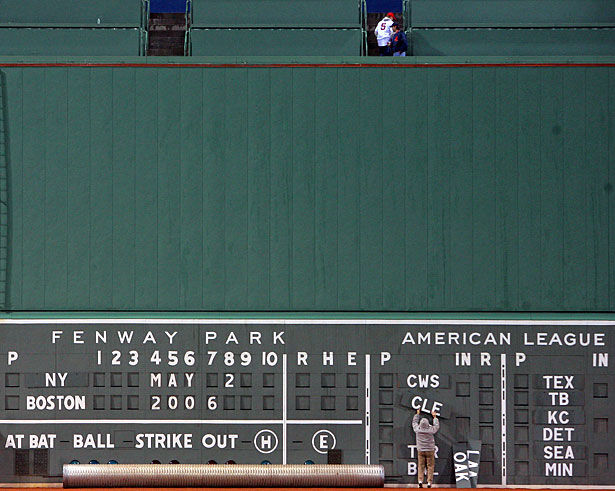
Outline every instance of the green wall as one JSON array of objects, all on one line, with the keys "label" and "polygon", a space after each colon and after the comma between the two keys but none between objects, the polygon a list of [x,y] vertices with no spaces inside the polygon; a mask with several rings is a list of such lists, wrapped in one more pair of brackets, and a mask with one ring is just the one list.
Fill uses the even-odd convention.
[{"label": "green wall", "polygon": [[15,310],[127,310],[524,311],[614,311],[615,302],[615,67],[396,67],[359,67],[0,67],[5,80],[9,171],[9,266],[7,308]]}]

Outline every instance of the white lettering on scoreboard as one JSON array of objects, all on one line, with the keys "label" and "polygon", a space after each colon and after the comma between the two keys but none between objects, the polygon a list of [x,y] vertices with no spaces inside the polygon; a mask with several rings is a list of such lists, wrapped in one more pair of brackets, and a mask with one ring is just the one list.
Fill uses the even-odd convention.
[{"label": "white lettering on scoreboard", "polygon": [[[545,445],[543,449],[544,467],[544,477],[573,477],[573,462],[556,462],[560,460],[568,460],[573,461],[575,457],[572,445],[575,430],[574,426],[564,426],[570,424],[570,409],[560,409],[569,406],[570,398],[568,390],[575,390],[574,375],[543,375],[542,380],[548,392],[550,405],[558,409],[547,409],[547,426],[542,429],[542,443],[553,442],[567,442],[567,445]],[[537,334],[537,339],[543,339]]]},{"label": "white lettering on scoreboard", "polygon": [[[516,422],[518,407],[514,411],[514,424],[531,426],[532,450],[525,459],[537,468],[528,474],[552,479],[582,476],[588,452],[584,446],[586,417],[584,410],[585,369],[606,373],[609,362],[607,332],[577,327],[571,322],[556,330],[544,325],[511,330],[506,323],[458,326],[404,326],[383,336],[366,337],[365,347],[350,339],[347,345],[325,331],[293,348],[291,321],[264,326],[227,326],[195,321],[195,330],[174,330],[147,320],[141,329],[125,328],[132,321],[124,319],[116,329],[99,321],[93,328],[58,322],[41,334],[56,356],[32,373],[28,352],[18,345],[4,348],[8,376],[21,376],[21,385],[6,384],[6,389],[18,388],[5,399],[6,410],[29,411],[24,427],[39,419],[53,425],[63,418],[72,429],[49,433],[59,426],[38,427],[38,433],[4,431],[4,449],[54,449],[71,446],[75,449],[177,449],[250,450],[286,461],[288,448],[296,452],[299,442],[311,458],[348,448],[347,456],[356,454],[356,440],[348,447],[348,439],[358,436],[367,458],[380,459],[377,424],[370,427],[370,394],[381,389],[382,406],[398,405],[400,393],[405,397],[399,405],[411,415],[416,411],[441,416],[448,431],[477,432],[470,426],[467,407],[454,397],[480,397],[479,414],[484,420],[489,447],[498,442],[498,423],[501,427],[502,484],[507,476],[505,447],[515,443],[507,434],[506,398],[517,369],[533,379],[532,386],[521,386],[520,392],[528,401],[519,403],[520,422]],[[464,462],[476,451],[449,453],[445,446],[440,453],[453,459],[453,468],[461,481],[476,476],[478,464]],[[398,429],[398,406],[382,408],[381,416],[392,433]],[[552,354],[554,359],[575,360],[576,368],[546,363],[535,364],[537,354]],[[417,476],[416,445],[407,445],[410,455],[407,464],[407,475]],[[110,429],[130,423],[130,440],[115,441],[118,432]],[[99,428],[90,416],[58,414],[91,410],[104,421]],[[298,440],[287,437],[292,424],[306,429]],[[89,364],[71,372],[70,359]],[[143,419],[122,420],[131,409]],[[487,385],[476,391],[475,374]],[[358,427],[336,425],[363,424],[362,431],[341,431]],[[261,420],[249,417],[262,410],[268,418]],[[391,457],[391,465],[403,473],[403,467]],[[497,474],[498,456],[489,461]],[[506,355],[512,369],[512,374],[506,374]],[[502,419],[492,418],[498,408],[502,410]],[[94,382],[94,375],[102,377],[103,383]],[[77,387],[89,387],[79,395]],[[308,376],[299,382],[295,375]],[[182,428],[196,433],[179,433]],[[538,373],[535,369],[559,373]],[[504,369],[498,366],[501,355]],[[65,362],[59,354],[68,354]]]}]

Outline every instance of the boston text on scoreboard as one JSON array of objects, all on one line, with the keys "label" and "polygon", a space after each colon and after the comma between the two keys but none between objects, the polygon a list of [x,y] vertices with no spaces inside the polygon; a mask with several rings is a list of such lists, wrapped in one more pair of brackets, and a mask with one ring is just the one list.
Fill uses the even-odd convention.
[{"label": "boston text on scoreboard", "polygon": [[609,484],[615,482],[615,350],[615,320],[298,320],[58,319],[54,320],[4,320],[0,332],[0,481],[5,482],[58,482],[64,462],[140,463],[177,461],[183,463],[325,463],[330,462],[383,464],[389,483],[417,483],[415,438],[410,421],[417,410],[430,420],[432,410],[440,416],[441,429],[437,436],[436,483],[451,484],[462,479],[478,479],[479,484]]}]

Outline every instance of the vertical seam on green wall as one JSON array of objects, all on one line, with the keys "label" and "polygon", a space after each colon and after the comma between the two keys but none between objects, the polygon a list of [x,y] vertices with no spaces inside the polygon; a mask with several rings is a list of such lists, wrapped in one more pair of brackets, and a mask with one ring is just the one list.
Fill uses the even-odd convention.
[{"label": "vertical seam on green wall", "polygon": [[[357,304],[358,310],[362,310],[362,281],[361,240],[362,235],[361,228],[361,203],[362,199],[361,190],[362,170],[364,158],[362,150],[361,138],[357,138],[358,153],[357,192],[358,196],[357,205],[357,253],[358,269]],[[362,96],[363,92],[362,87],[364,72],[360,72],[358,77],[359,81],[359,117],[365,114],[363,104],[364,99]]]},{"label": "vertical seam on green wall", "polygon": [[517,268],[516,289],[516,297],[515,308],[516,310],[520,308],[520,267],[520,242],[519,238],[521,217],[519,211],[519,190],[520,186],[519,177],[519,150],[520,128],[520,118],[519,95],[519,73],[515,70],[515,83],[516,89],[515,93],[516,97],[515,106],[517,109],[516,114],[517,120],[516,127],[515,150],[516,176],[516,200],[515,207],[517,215],[516,226],[517,226],[516,235]]},{"label": "vertical seam on green wall", "polygon": [[134,137],[132,140],[133,146],[133,228],[132,232],[133,242],[133,259],[132,268],[133,272],[132,279],[133,282],[132,287],[132,304],[133,308],[136,308],[136,303],[137,273],[136,269],[137,259],[137,227],[136,223],[137,217],[137,152],[137,121],[138,117],[137,100],[137,69],[133,67],[133,84],[134,96],[133,100],[134,118],[134,127],[133,125]]},{"label": "vertical seam on green wall", "polygon": [[[272,265],[271,244],[272,240],[271,235],[272,209],[273,211],[272,182],[271,166],[272,132],[272,110],[273,104],[269,103],[268,106],[268,143],[269,155],[267,159],[267,176],[269,192],[268,199],[267,241],[268,268],[267,277],[267,299],[266,304],[269,309],[272,307],[271,283]],[[272,101],[271,76],[271,71],[267,71],[268,79],[268,83],[269,101]]]},{"label": "vertical seam on green wall", "polygon": [[538,136],[539,142],[538,151],[539,167],[538,172],[539,188],[538,205],[539,203],[538,212],[539,233],[538,235],[539,247],[538,251],[539,255],[539,266],[540,272],[538,284],[539,284],[540,293],[539,304],[544,306],[543,279],[543,237],[542,214],[542,202],[543,198],[542,185],[543,159],[543,132],[543,108],[544,78],[541,71],[539,75],[539,101],[538,105],[539,119],[538,117],[539,127]]},{"label": "vertical seam on green wall", "polygon": [[[47,148],[46,144],[43,144],[43,159],[42,163],[43,177],[43,240],[42,254],[43,256],[42,265],[42,281],[41,285],[42,291],[43,304],[47,309],[46,293],[47,277],[45,263],[46,265],[47,239],[47,208],[46,204],[47,200]],[[47,117],[47,99],[48,93],[47,89],[49,85],[47,77],[48,72],[46,70],[43,76],[44,81],[43,100],[43,127],[47,133],[48,124]]]},{"label": "vertical seam on green wall", "polygon": [[[404,306],[404,310],[408,309],[407,298],[408,300],[407,287],[407,237],[406,233],[407,227],[407,185],[408,181],[407,172],[408,167],[407,156],[407,124],[408,116],[406,111],[404,111],[403,124],[403,137],[402,158],[404,163],[403,196],[403,228],[404,234],[403,249],[404,253],[403,258],[404,265],[403,269],[404,273],[403,278],[403,299],[400,304]],[[403,97],[403,108],[407,109],[407,99],[406,99],[408,83],[407,78],[407,70],[403,74],[403,86],[405,90],[402,91]]]},{"label": "vertical seam on green wall", "polygon": [[[445,245],[443,252],[445,258],[444,265],[444,291],[443,306],[445,309],[454,304],[452,300],[451,264],[452,260],[451,254],[452,250],[451,213],[451,198],[452,166],[448,165],[448,185],[447,194],[448,216],[447,224],[448,224],[448,253]],[[448,83],[448,98],[449,104],[447,104],[448,116],[447,114],[448,128],[448,162],[450,163],[452,158],[451,149],[451,135],[452,131],[451,116],[451,69],[447,69]]]},{"label": "vertical seam on green wall", "polygon": [[[584,69],[583,74],[583,102],[584,114],[583,112],[584,120],[583,124],[584,134],[584,142],[587,142],[587,121],[588,117],[587,106],[587,69]],[[589,224],[587,222],[587,210],[584,216],[585,220],[584,249],[585,255],[585,266],[584,270],[585,278],[585,291],[588,292],[588,270],[587,259],[588,237],[587,229]],[[588,165],[587,158],[587,144],[584,144],[583,151],[583,159],[584,167],[586,170]],[[585,301],[585,307],[587,308],[591,302],[589,296],[586,292]],[[587,184],[584,184],[584,190],[585,206],[587,206]]]},{"label": "vertical seam on green wall", "polygon": [[335,244],[336,276],[336,309],[340,310],[340,284],[339,280],[340,264],[340,247],[339,249],[340,237],[339,226],[340,222],[339,218],[340,202],[340,156],[341,152],[340,139],[340,93],[339,89],[340,81],[340,68],[335,69],[336,77],[336,125],[337,139],[336,186],[336,212],[335,216],[336,220],[336,240]]},{"label": "vertical seam on green wall", "polygon": [[[565,283],[566,279],[565,271],[566,269],[566,237],[565,232],[566,188],[566,172],[565,139],[567,127],[562,130],[562,137],[560,140],[561,162],[561,180],[562,184],[561,189],[561,202],[562,206],[561,221],[562,238],[561,253],[561,268],[560,277],[562,288],[560,301],[562,306],[567,304]],[[564,114],[564,99],[565,95],[564,84],[564,75],[562,71],[560,74],[560,101],[559,114],[557,119],[560,126],[563,126]]]},{"label": "vertical seam on green wall", "polygon": [[88,122],[89,126],[88,141],[88,293],[88,306],[92,307],[92,286],[91,261],[92,257],[91,250],[92,242],[91,238],[92,228],[92,176],[92,160],[91,156],[92,140],[92,120],[91,116],[92,104],[92,69],[90,67],[88,79]]},{"label": "vertical seam on green wall", "polygon": [[[206,270],[205,261],[206,256],[205,252],[206,246],[206,231],[204,226],[205,216],[205,207],[206,203],[205,196],[206,189],[205,185],[206,173],[206,169],[204,161],[205,156],[204,152],[205,144],[205,123],[204,119],[206,103],[204,87],[206,78],[202,70],[201,73],[201,100],[202,104],[201,125],[201,167],[202,171],[201,176],[201,228],[201,256],[202,260],[201,289],[201,307],[205,309],[205,292]],[[200,336],[197,338],[200,345]]]},{"label": "vertical seam on green wall", "polygon": [[3,276],[2,286],[0,284],[0,308],[4,310],[7,306],[8,265],[8,240],[9,226],[8,203],[8,164],[9,160],[7,95],[6,78],[4,73],[0,73],[0,177],[0,215],[1,219],[0,226],[0,272]]},{"label": "vertical seam on green wall", "polygon": [[21,283],[19,304],[22,309],[24,304],[23,293],[23,278],[24,256],[23,252],[24,248],[24,215],[23,211],[24,195],[24,167],[23,163],[24,147],[24,140],[23,136],[24,132],[24,112],[23,108],[24,98],[24,70],[22,67],[21,72],[21,102],[20,100],[21,108],[21,151],[20,153],[22,161],[21,170],[21,186],[20,203],[22,204],[20,207],[21,212],[20,223],[21,227],[20,234],[21,239],[20,250],[20,272],[21,276],[20,281]]},{"label": "vertical seam on green wall", "polygon": [[111,198],[110,202],[111,210],[111,245],[110,249],[111,263],[110,273],[111,277],[110,287],[111,291],[111,306],[114,311],[116,308],[115,300],[114,271],[115,266],[114,263],[114,253],[116,236],[115,231],[115,219],[114,215],[115,211],[114,206],[115,199],[114,198],[115,164],[115,127],[114,123],[115,113],[115,80],[116,68],[111,68],[111,101],[110,105],[111,117],[110,125],[111,141],[111,177],[110,181],[111,185]]},{"label": "vertical seam on green wall", "polygon": [[[290,144],[290,159],[289,194],[289,208],[288,212],[289,216],[289,247],[288,251],[289,259],[288,289],[289,293],[289,308],[292,309],[294,305],[294,291],[293,287],[294,269],[293,255],[294,247],[294,145]],[[290,101],[290,133],[289,138],[292,143],[294,139],[294,86],[295,68],[290,68],[290,88],[291,94]]]},{"label": "vertical seam on green wall", "polygon": [[[474,205],[475,201],[474,182],[474,137],[475,139],[474,130],[474,109],[475,105],[474,98],[474,77],[475,71],[471,70],[471,99],[472,117],[470,118],[471,130],[471,137],[470,141],[471,151],[471,163],[470,167],[471,171],[471,191],[472,195],[471,202],[472,203],[471,210],[471,225],[473,230],[474,224]],[[472,308],[474,308],[474,252],[474,232],[472,229],[471,240],[471,273],[470,277],[471,289],[471,298],[470,303]]]},{"label": "vertical seam on green wall", "polygon": [[[609,298],[608,309],[612,309],[613,298],[610,294],[612,287],[613,266],[611,254],[611,236],[612,232],[611,215],[611,204],[612,198],[609,200],[609,193],[607,188],[606,198],[607,218],[607,265],[608,269],[607,276],[607,294]],[[611,152],[612,145],[611,140],[612,121],[611,120],[611,97],[610,93],[611,83],[611,70],[607,70],[607,87],[609,91],[607,97],[607,110],[606,114],[607,124],[607,186],[611,185],[611,171],[613,164]]]},{"label": "vertical seam on green wall", "polygon": [[69,186],[70,180],[69,151],[69,113],[69,98],[70,96],[68,68],[65,68],[64,71],[66,75],[66,117],[65,153],[66,163],[66,242],[67,246],[65,251],[66,259],[66,277],[65,275],[66,293],[65,302],[69,304],[69,280],[70,257],[69,253],[70,247],[68,246],[70,238],[70,199]]},{"label": "vertical seam on green wall", "polygon": [[[317,184],[317,165],[316,161],[317,135],[317,124],[316,117],[317,107],[316,100],[317,96],[316,73],[314,69],[312,80],[312,90],[313,94],[312,101],[312,138],[313,142],[312,149],[312,170],[311,174],[312,180],[312,201],[314,209],[313,218],[312,251],[313,262],[312,267],[314,273],[312,279],[313,286],[311,304],[313,310],[317,308],[316,296],[317,286],[317,282],[318,258],[316,244],[316,239],[318,227],[318,220],[317,195],[316,190]],[[323,269],[324,272],[324,264]]]},{"label": "vertical seam on green wall", "polygon": [[179,156],[177,164],[178,168],[178,181],[180,189],[179,194],[179,219],[178,223],[179,235],[179,249],[177,269],[178,273],[177,309],[179,310],[186,305],[186,285],[187,287],[186,275],[189,275],[188,271],[183,270],[184,242],[183,236],[184,234],[183,219],[184,213],[183,204],[182,174],[183,152],[183,131],[182,118],[183,112],[182,99],[184,71],[180,70],[178,74],[178,94],[179,105],[178,114],[180,119],[176,122],[178,126],[179,138]]},{"label": "vertical seam on green wall", "polygon": [[429,133],[430,91],[430,83],[429,78],[430,72],[427,72],[426,77],[427,81],[426,88],[426,126],[425,147],[426,169],[426,187],[425,191],[426,197],[426,207],[425,211],[426,221],[426,242],[427,246],[425,251],[426,277],[426,309],[429,310],[430,300],[430,289],[429,285],[430,279],[429,243],[430,245],[429,233],[430,229],[429,222],[430,194],[429,196],[430,182],[430,170]]},{"label": "vertical seam on green wall", "polygon": [[[384,308],[386,301],[383,278],[385,273],[384,256],[385,252],[384,237],[384,221],[385,215],[384,211],[385,207],[384,162],[384,151],[379,151],[380,161],[379,163],[380,167],[379,172],[380,176],[380,261],[379,268],[380,272],[379,276],[380,290],[380,309]],[[382,112],[385,113],[384,101],[385,97],[385,79],[383,69],[380,69],[381,93],[380,107]],[[390,114],[383,114],[379,121],[380,125],[380,141],[384,143],[385,139],[384,130],[384,117],[388,117]]]},{"label": "vertical seam on green wall", "polygon": [[160,205],[159,184],[160,158],[159,146],[160,122],[160,106],[159,102],[160,98],[159,89],[159,83],[160,71],[156,71],[156,89],[155,93],[156,101],[156,151],[156,228],[156,253],[155,257],[156,261],[155,265],[156,273],[156,281],[155,304],[157,308],[159,305],[159,292],[160,288],[159,281],[159,231]]},{"label": "vertical seam on green wall", "polygon": [[[614,272],[611,247],[611,236],[612,232],[611,213],[611,206],[608,189],[607,190],[606,198],[607,226],[607,265],[608,269],[607,276],[607,295],[609,299],[608,309],[612,309],[614,299],[610,294],[612,287],[612,279]],[[607,97],[607,110],[606,114],[607,124],[607,177],[607,185],[612,186],[611,179],[611,170],[613,166],[613,162],[611,152],[612,147],[611,136],[612,129],[611,110],[611,97],[610,93],[611,83],[611,70],[607,70],[607,86],[609,90]]]}]

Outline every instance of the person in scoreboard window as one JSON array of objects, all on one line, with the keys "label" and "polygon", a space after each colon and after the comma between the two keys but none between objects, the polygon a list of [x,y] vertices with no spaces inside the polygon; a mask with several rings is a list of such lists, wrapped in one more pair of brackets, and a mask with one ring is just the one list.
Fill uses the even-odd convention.
[{"label": "person in scoreboard window", "polygon": [[429,424],[428,418],[420,418],[420,409],[419,408],[413,418],[412,427],[416,434],[416,442],[418,454],[418,486],[422,488],[426,465],[427,469],[427,487],[431,488],[434,473],[435,461],[435,441],[434,436],[439,429],[439,421],[435,412],[431,413],[433,417],[433,424]]},{"label": "person in scoreboard window", "polygon": [[404,32],[400,30],[400,25],[396,22],[392,24],[392,34],[390,40],[390,48],[393,56],[406,56],[407,46],[407,40],[406,36]]},{"label": "person in scoreboard window", "polygon": [[378,44],[379,52],[379,56],[390,56],[390,40],[392,32],[391,27],[395,20],[395,16],[393,12],[389,12],[377,25],[374,32],[376,36]]}]

